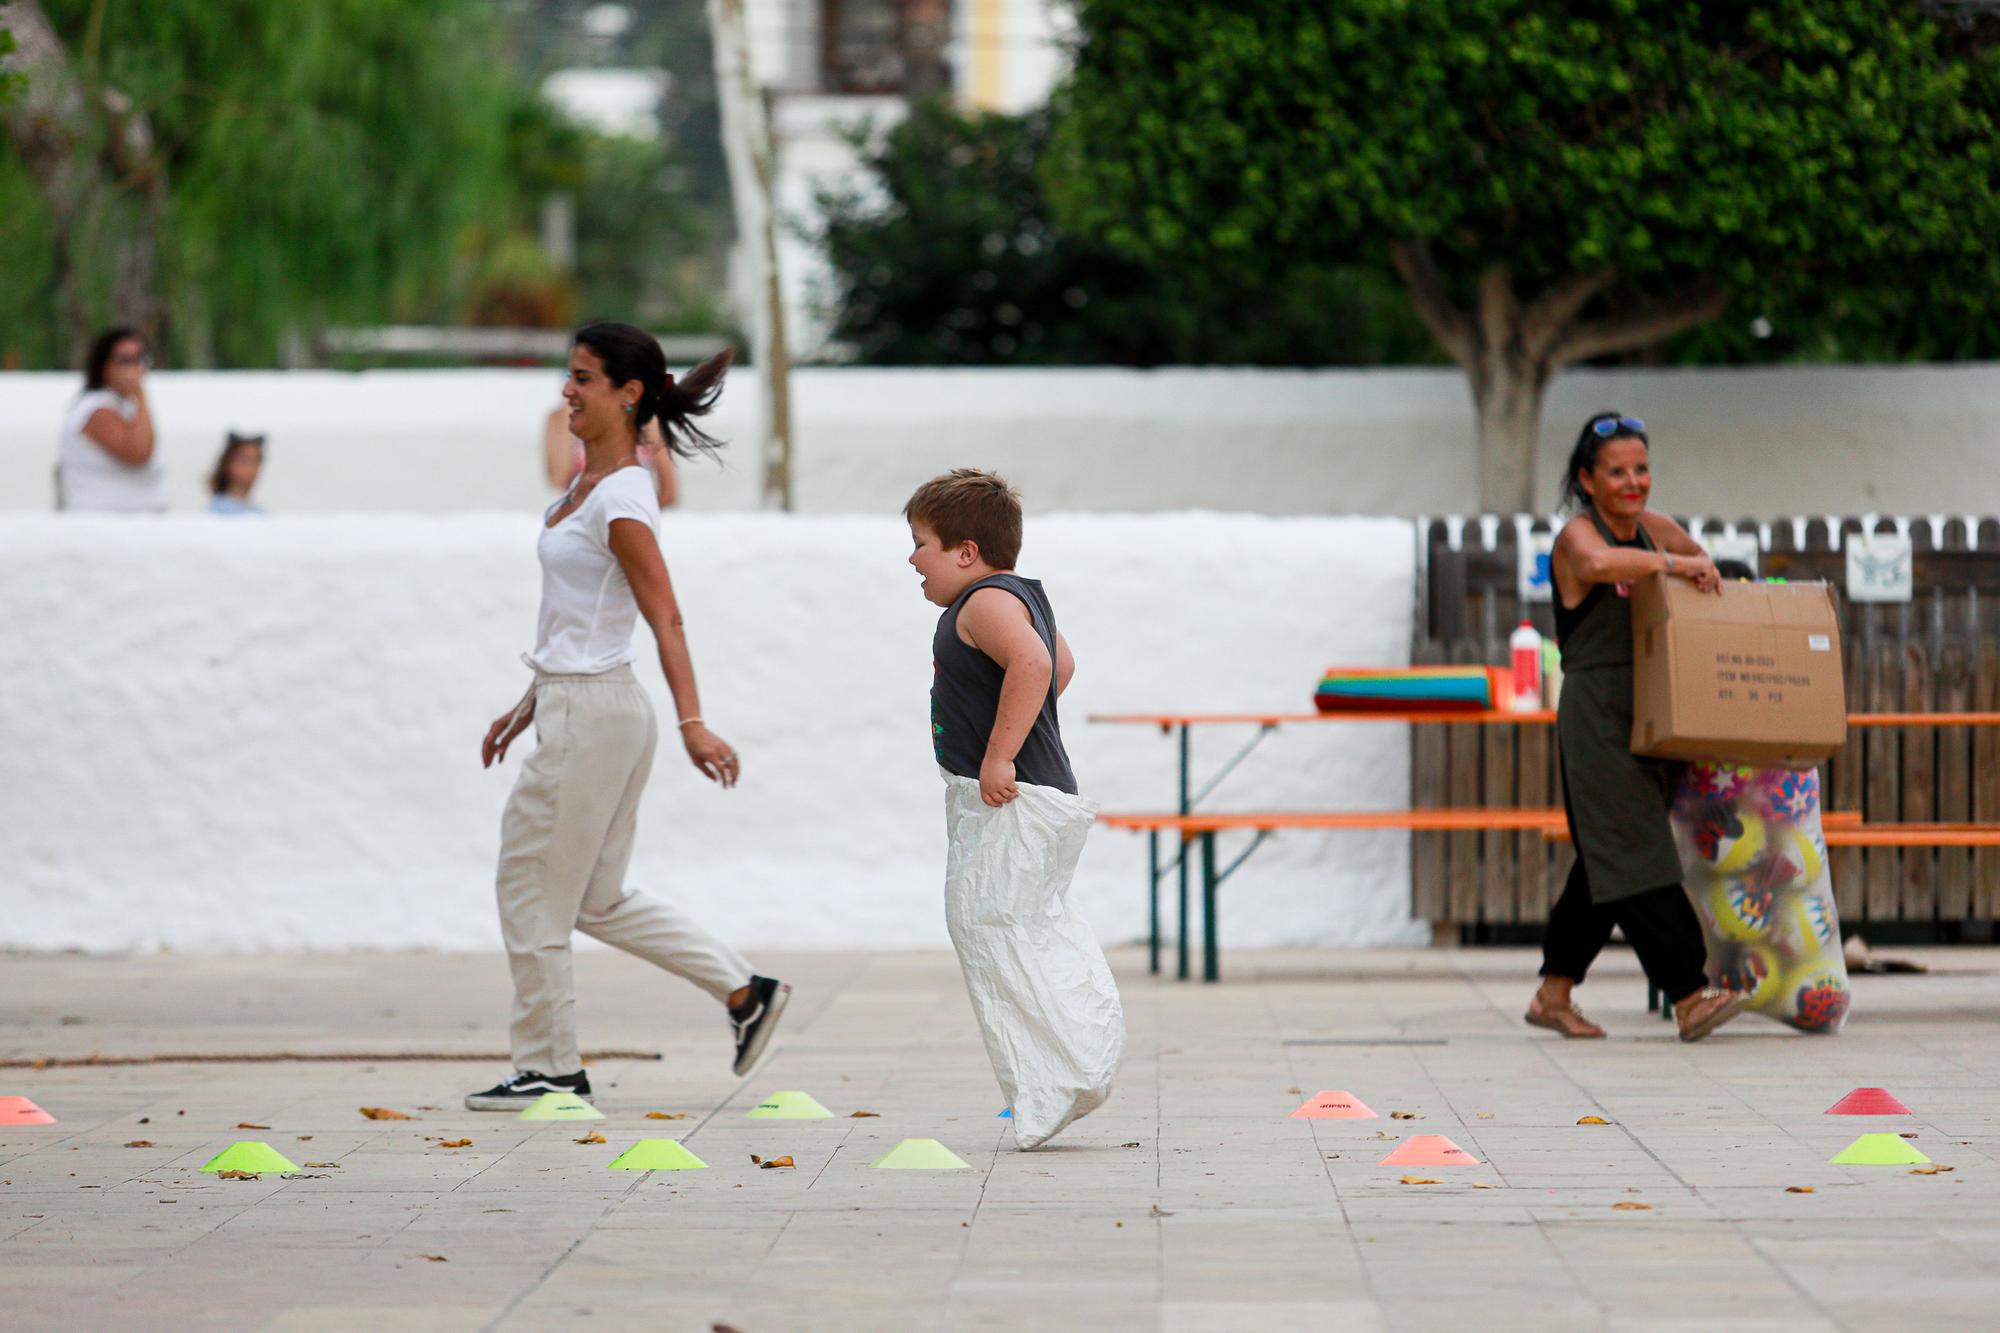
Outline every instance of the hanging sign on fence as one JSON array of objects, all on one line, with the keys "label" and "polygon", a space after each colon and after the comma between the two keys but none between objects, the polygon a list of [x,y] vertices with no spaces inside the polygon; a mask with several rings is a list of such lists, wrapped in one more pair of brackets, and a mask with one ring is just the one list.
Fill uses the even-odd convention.
[{"label": "hanging sign on fence", "polygon": [[1882,533],[1872,534],[1856,533],[1846,537],[1846,592],[1850,601],[1874,603],[1909,603],[1913,596],[1913,543],[1907,534]]},{"label": "hanging sign on fence", "polygon": [[1517,546],[1517,597],[1523,604],[1552,602],[1551,556],[1556,534],[1552,531],[1530,531],[1522,531]]}]

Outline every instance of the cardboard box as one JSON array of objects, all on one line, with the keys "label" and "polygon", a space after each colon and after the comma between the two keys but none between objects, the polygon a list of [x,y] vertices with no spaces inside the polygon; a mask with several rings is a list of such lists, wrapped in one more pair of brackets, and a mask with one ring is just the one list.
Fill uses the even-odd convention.
[{"label": "cardboard box", "polygon": [[1656,758],[1711,759],[1773,767],[1810,767],[1836,752],[1846,740],[1846,709],[1838,612],[1833,587],[1824,583],[1724,583],[1720,594],[1698,592],[1690,582],[1656,573],[1631,590],[1635,668],[1633,753]]}]

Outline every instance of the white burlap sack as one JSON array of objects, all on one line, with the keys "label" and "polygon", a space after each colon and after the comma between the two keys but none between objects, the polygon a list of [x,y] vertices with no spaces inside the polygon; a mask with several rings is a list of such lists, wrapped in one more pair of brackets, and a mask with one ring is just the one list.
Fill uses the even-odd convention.
[{"label": "white burlap sack", "polygon": [[1034,1149],[1107,1099],[1125,1045],[1122,1003],[1095,933],[1068,903],[1068,890],[1097,808],[1088,800],[1046,787],[1021,784],[1019,798],[997,809],[982,802],[977,781],[946,773],[948,855],[945,888],[946,919],[987,1051],[1010,1112],[1019,1148]]}]

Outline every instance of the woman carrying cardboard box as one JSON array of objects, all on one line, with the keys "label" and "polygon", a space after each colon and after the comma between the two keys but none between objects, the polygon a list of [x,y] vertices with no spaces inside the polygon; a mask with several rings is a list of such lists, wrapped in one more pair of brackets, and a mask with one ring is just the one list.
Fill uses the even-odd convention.
[{"label": "woman carrying cardboard box", "polygon": [[1648,438],[1641,420],[1606,411],[1587,421],[1569,458],[1564,502],[1575,511],[1557,538],[1552,555],[1556,625],[1564,681],[1557,721],[1566,812],[1577,859],[1546,925],[1542,981],[1526,1012],[1526,1021],[1573,1038],[1600,1038],[1606,1032],[1581,1014],[1571,996],[1616,926],[1633,947],[1650,981],[1672,999],[1681,1040],[1699,1041],[1741,1011],[1744,997],[1707,986],[1704,931],[1682,888],[1682,866],[1668,817],[1680,765],[1632,755],[1633,657],[1629,586],[1656,572],[1688,580],[1704,591],[1720,591],[1720,578],[1712,561],[1672,518],[1646,510],[1651,485]]}]

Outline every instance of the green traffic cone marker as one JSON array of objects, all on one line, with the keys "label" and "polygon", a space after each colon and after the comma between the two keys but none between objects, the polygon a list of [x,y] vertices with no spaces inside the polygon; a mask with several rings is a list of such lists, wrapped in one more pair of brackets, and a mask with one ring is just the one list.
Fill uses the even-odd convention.
[{"label": "green traffic cone marker", "polygon": [[199,1170],[204,1172],[239,1171],[250,1173],[281,1173],[298,1171],[299,1167],[263,1141],[240,1141],[223,1150]]},{"label": "green traffic cone marker", "polygon": [[678,1141],[666,1138],[641,1139],[609,1164],[609,1168],[625,1170],[679,1170],[706,1169],[708,1165]]},{"label": "green traffic cone marker", "polygon": [[573,1093],[552,1092],[544,1094],[518,1114],[516,1118],[524,1120],[579,1121],[604,1119],[603,1114]]},{"label": "green traffic cone marker", "polygon": [[1897,1133],[1879,1132],[1863,1134],[1830,1160],[1832,1164],[1851,1165],[1895,1165],[1928,1163],[1930,1159]]},{"label": "green traffic cone marker", "polygon": [[746,1118],[773,1119],[808,1119],[831,1118],[833,1114],[809,1094],[796,1091],[785,1091],[772,1094],[746,1113]]},{"label": "green traffic cone marker", "polygon": [[902,1141],[871,1164],[876,1169],[942,1170],[970,1169],[970,1165],[937,1140],[926,1138],[910,1138]]}]

